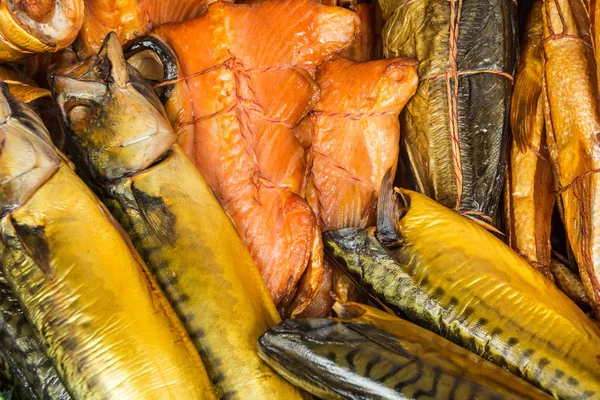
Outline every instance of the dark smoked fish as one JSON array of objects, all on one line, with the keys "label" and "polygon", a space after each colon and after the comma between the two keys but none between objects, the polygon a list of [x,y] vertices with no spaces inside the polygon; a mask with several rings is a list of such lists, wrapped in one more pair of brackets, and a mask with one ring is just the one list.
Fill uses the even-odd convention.
[{"label": "dark smoked fish", "polygon": [[379,0],[386,21],[383,32],[384,53],[386,57],[409,57],[419,61],[418,75],[421,81],[416,94],[407,105],[401,117],[402,135],[419,191],[449,207],[490,223],[496,212],[503,186],[507,152],[510,98],[517,57],[516,2],[508,0]]}]

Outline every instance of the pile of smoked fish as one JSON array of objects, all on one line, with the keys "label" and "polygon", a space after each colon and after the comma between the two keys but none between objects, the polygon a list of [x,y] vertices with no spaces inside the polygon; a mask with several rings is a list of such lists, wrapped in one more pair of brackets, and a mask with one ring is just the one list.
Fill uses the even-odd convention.
[{"label": "pile of smoked fish", "polygon": [[596,0],[341,0],[0,0],[0,399],[261,399],[600,399],[600,11]]}]

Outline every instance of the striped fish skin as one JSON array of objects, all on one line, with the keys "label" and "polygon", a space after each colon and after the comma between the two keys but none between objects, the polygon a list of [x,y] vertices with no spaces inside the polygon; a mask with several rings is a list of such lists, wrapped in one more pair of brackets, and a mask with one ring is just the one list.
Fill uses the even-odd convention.
[{"label": "striped fish skin", "polygon": [[200,359],[182,326],[128,240],[103,206],[66,163],[59,158],[40,119],[32,113],[20,115],[19,110],[27,107],[4,90],[4,98],[0,98],[0,133],[2,137],[0,203],[3,213],[0,222],[0,272],[23,310],[31,326],[42,340],[44,347],[67,390],[76,399],[158,399],[187,396],[211,399],[212,390]]},{"label": "striped fish skin", "polygon": [[[570,299],[511,249],[480,226],[418,193],[400,190],[404,201],[401,218],[380,216],[379,229],[351,229],[329,232],[324,235],[326,252],[360,284],[383,302],[412,321],[511,371],[559,398],[596,399],[600,394],[600,330]],[[387,218],[398,237],[393,238],[383,221]],[[386,202],[393,198],[390,190]],[[385,208],[380,200],[380,211]]]},{"label": "striped fish skin", "polygon": [[14,295],[5,279],[0,274],[0,353],[19,385],[19,391],[25,393],[27,398],[38,399],[52,399],[65,400],[72,399],[59,377],[57,372],[41,341],[24,314],[23,309]]},{"label": "striped fish skin", "polygon": [[[423,398],[448,399],[545,399],[550,397],[520,379],[434,334],[407,322],[399,321],[403,326],[402,336],[398,337],[374,325],[349,321],[338,322],[330,319],[304,319],[300,320],[286,320],[265,333],[259,341],[259,354],[275,369],[295,384],[324,399],[400,399]],[[462,358],[452,360],[449,356]]]},{"label": "striped fish skin", "polygon": [[[174,144],[175,136],[158,99],[136,71],[126,65],[118,39],[109,36],[106,43],[120,53],[93,58],[56,76],[54,90],[66,124],[69,128],[68,137],[79,146],[76,151],[84,162],[79,166],[90,170],[105,202],[130,236],[167,296],[201,355],[218,398],[233,399],[300,399],[301,392],[273,372],[256,354],[256,342],[261,334],[280,321],[277,311],[249,253],[237,234],[234,227],[201,175],[178,146]],[[79,107],[91,107],[90,115],[99,116],[83,123],[78,120]],[[91,83],[107,93],[90,97],[81,88]],[[111,63],[110,76],[104,75],[106,60]],[[129,142],[135,148],[127,149]]]}]

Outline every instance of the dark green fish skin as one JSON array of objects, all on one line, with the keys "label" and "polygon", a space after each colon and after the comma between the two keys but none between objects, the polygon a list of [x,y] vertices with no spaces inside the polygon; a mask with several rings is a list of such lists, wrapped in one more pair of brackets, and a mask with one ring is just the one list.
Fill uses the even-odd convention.
[{"label": "dark green fish skin", "polygon": [[386,23],[382,33],[385,57],[409,57],[419,61],[418,72],[420,83],[416,93],[406,106],[401,116],[402,136],[419,191],[450,208],[480,213],[489,223],[496,213],[504,182],[509,133],[509,115],[513,77],[517,64],[517,6],[514,0],[378,0]]},{"label": "dark green fish skin", "polygon": [[457,346],[439,337],[434,343],[428,340],[436,335],[426,332],[423,344],[408,343],[380,328],[363,323],[339,322],[329,319],[311,319],[289,320],[283,322],[265,333],[259,340],[259,353],[264,360],[290,381],[324,399],[405,399],[420,398],[451,399],[541,399],[549,397],[538,390],[483,360],[479,363],[471,360],[464,363],[469,369],[482,370],[479,381],[470,380],[456,372],[452,365],[453,361],[439,356],[432,357],[426,352],[413,351],[437,346]]},{"label": "dark green fish skin", "polygon": [[41,342],[31,327],[18,301],[14,296],[4,278],[0,274],[0,354],[16,380],[19,384],[19,391],[24,393],[28,399],[58,399],[63,400],[72,399],[62,383],[50,358],[47,354]]}]

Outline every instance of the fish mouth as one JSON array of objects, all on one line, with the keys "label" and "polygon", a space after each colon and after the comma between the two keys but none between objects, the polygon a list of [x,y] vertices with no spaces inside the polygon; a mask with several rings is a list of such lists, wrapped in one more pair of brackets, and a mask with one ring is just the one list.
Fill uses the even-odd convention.
[{"label": "fish mouth", "polygon": [[178,59],[173,51],[162,41],[156,37],[148,36],[144,36],[135,40],[125,53],[125,57],[130,65],[134,66],[145,79],[155,84],[155,91],[162,103],[166,103],[173,93],[176,83],[168,84],[168,82],[178,79],[179,74]]}]

